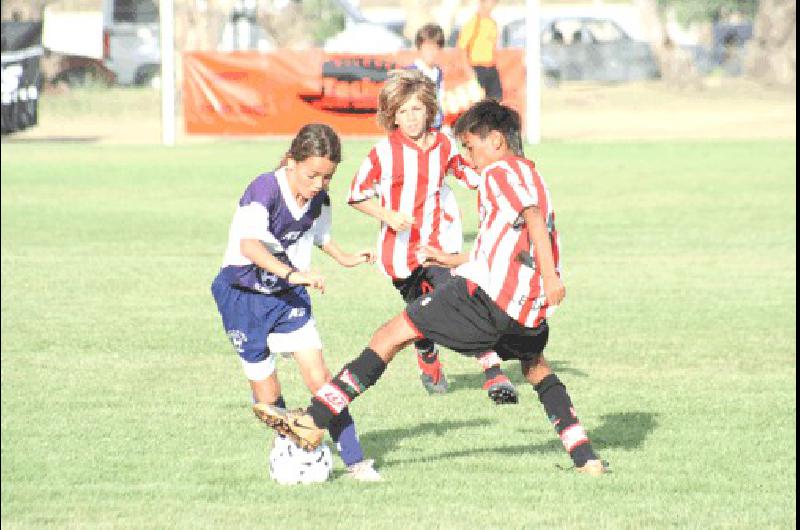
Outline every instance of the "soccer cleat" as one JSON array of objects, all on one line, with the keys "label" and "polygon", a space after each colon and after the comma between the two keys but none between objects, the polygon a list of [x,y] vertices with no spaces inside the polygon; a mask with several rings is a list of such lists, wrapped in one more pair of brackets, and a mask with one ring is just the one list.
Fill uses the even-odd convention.
[{"label": "soccer cleat", "polygon": [[374,468],[374,460],[370,459],[363,460],[347,467],[346,475],[358,481],[367,482],[377,482],[382,481],[382,477]]},{"label": "soccer cleat", "polygon": [[483,388],[488,391],[488,395],[497,405],[506,404],[518,404],[518,395],[516,389],[506,375],[500,375],[485,382]]},{"label": "soccer cleat", "polygon": [[313,451],[321,444],[325,431],[316,426],[311,416],[303,410],[287,410],[273,405],[258,403],[253,406],[253,410],[257,418],[279,433],[289,438],[306,451]]},{"label": "soccer cleat", "polygon": [[594,460],[590,460],[585,463],[584,466],[575,468],[577,472],[585,474],[590,476],[597,477],[610,472],[608,467],[608,463],[602,460],[596,459]]},{"label": "soccer cleat", "polygon": [[448,383],[443,371],[442,366],[437,355],[436,360],[431,363],[426,363],[423,359],[421,355],[417,352],[417,359],[420,372],[420,378],[423,385],[429,394],[442,394],[447,392],[448,388]]}]

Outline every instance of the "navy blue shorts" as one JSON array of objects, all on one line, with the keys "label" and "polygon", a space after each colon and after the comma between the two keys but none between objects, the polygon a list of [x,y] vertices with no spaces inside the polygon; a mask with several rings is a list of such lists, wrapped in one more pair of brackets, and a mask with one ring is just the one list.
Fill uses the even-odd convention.
[{"label": "navy blue shorts", "polygon": [[299,330],[312,320],[311,300],[305,286],[295,286],[291,289],[277,294],[263,294],[234,287],[218,276],[212,284],[211,290],[222,318],[224,328],[231,342],[241,358],[248,363],[255,363],[265,360],[270,354],[267,342],[269,334],[287,334]]}]

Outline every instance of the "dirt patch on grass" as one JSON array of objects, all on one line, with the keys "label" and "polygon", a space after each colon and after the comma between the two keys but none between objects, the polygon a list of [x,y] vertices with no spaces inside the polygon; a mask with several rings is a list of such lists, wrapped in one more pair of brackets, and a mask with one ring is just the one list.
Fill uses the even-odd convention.
[{"label": "dirt patch on grass", "polygon": [[[614,85],[591,83],[565,83],[555,88],[544,88],[542,95],[542,136],[544,141],[579,141],[688,139],[796,138],[796,97],[794,91],[763,87],[742,79],[710,78],[699,88],[678,89],[659,82],[631,83]],[[152,89],[96,88],[44,93],[41,100],[39,123],[35,128],[2,138],[4,142],[53,141],[81,141],[126,144],[158,144],[161,140],[160,93]],[[187,135],[178,115],[177,143],[214,142],[220,138]]]}]

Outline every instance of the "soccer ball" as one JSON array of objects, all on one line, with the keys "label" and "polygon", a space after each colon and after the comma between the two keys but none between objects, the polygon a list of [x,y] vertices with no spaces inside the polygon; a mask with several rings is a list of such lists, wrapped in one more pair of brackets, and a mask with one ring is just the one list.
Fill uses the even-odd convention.
[{"label": "soccer ball", "polygon": [[289,439],[281,436],[276,436],[269,455],[269,473],[271,478],[281,485],[308,484],[325,482],[329,478],[332,468],[332,454],[330,448],[324,443],[314,450],[309,452],[302,449]]}]

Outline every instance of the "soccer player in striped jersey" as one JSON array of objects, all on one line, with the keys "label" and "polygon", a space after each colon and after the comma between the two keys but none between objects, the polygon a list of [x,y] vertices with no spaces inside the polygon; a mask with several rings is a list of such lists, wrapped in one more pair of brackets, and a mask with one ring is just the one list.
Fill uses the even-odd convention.
[{"label": "soccer player in striped jersey", "polygon": [[[315,392],[331,378],[323,358],[322,346],[311,311],[311,302],[306,286],[325,292],[324,278],[310,270],[311,253],[315,244],[345,268],[374,262],[374,252],[345,253],[331,238],[331,211],[327,188],[341,157],[341,144],[335,132],[327,125],[309,124],[299,130],[280,169],[260,175],[250,183],[240,200],[232,221],[222,267],[211,287],[226,332],[239,357],[256,403],[272,403],[285,407],[276,371],[276,354],[292,353],[309,391]],[[381,479],[370,460],[365,459],[350,413],[344,410],[328,428],[350,476],[358,480],[375,481]]]},{"label": "soccer player in striped jersey", "polygon": [[[389,277],[407,304],[450,279],[451,271],[444,267],[425,265],[425,248],[453,251],[455,246],[460,246],[461,233],[453,234],[460,215],[457,209],[447,208],[442,196],[446,174],[451,173],[469,186],[475,186],[477,175],[463,160],[454,141],[431,126],[438,109],[435,88],[430,80],[418,70],[400,70],[392,73],[380,92],[378,104],[378,122],[388,131],[388,136],[372,148],[352,181],[348,202],[356,209],[381,221],[377,255],[380,269]],[[496,404],[517,403],[516,389],[500,368],[500,359],[494,351],[486,351],[477,359],[485,377],[484,389]],[[420,338],[415,344],[422,383],[429,393],[446,393],[447,383],[435,343],[427,338]]]},{"label": "soccer player in striped jersey", "polygon": [[559,238],[550,194],[532,162],[515,154],[521,152],[519,114],[494,100],[485,100],[470,108],[455,124],[455,132],[472,162],[481,172],[480,193],[480,230],[469,256],[441,254],[430,258],[455,269],[455,276],[445,284],[408,305],[406,310],[381,327],[373,336],[367,348],[315,394],[306,412],[291,412],[271,406],[254,407],[256,415],[275,429],[308,446],[314,446],[321,437],[322,429],[357,397],[375,384],[395,355],[411,342],[423,337],[467,355],[476,355],[492,347],[504,360],[518,359],[525,377],[531,384],[578,472],[599,476],[607,471],[606,464],[598,458],[583,427],[579,422],[565,386],[552,371],[543,354],[549,332],[547,321],[564,298],[566,291],[560,277]]}]

